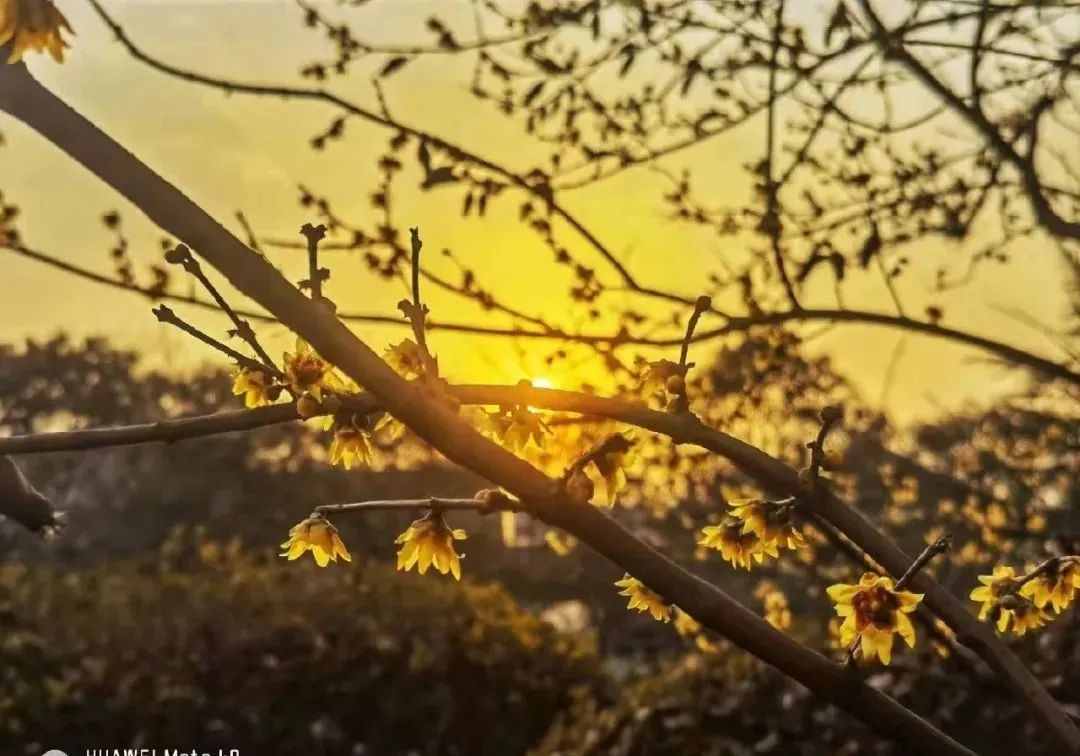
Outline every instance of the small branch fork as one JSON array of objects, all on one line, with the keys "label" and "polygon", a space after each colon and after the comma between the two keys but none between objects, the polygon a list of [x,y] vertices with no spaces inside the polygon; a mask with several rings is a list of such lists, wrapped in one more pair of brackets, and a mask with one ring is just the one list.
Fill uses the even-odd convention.
[{"label": "small branch fork", "polygon": [[398,303],[398,307],[411,325],[415,340],[420,350],[424,361],[426,374],[431,378],[438,378],[438,365],[428,346],[426,339],[427,316],[430,312],[429,308],[423,303],[421,298],[420,279],[422,271],[420,263],[420,256],[423,244],[418,227],[411,227],[410,232],[411,258],[411,290],[412,300],[402,300]]},{"label": "small branch fork", "polygon": [[306,222],[300,229],[300,233],[305,237],[309,266],[309,278],[301,283],[301,288],[309,288],[311,299],[318,302],[326,302],[322,290],[322,285],[329,277],[329,270],[319,266],[319,242],[326,236],[326,227],[320,224],[316,226]]},{"label": "small branch fork", "polygon": [[[204,273],[198,261],[185,244],[179,244],[166,254],[166,261],[172,264],[178,264],[199,281],[234,325],[233,334],[245,341],[254,351],[262,362],[261,370],[268,370],[275,375],[280,373],[274,366],[274,362],[260,344],[254,331],[248,322],[238,315]],[[201,340],[206,340],[197,334],[187,331]]]},{"label": "small branch fork", "polygon": [[810,487],[814,492],[818,492],[821,484],[820,475],[822,468],[826,466],[827,456],[824,447],[827,438],[832,429],[843,419],[843,409],[836,405],[830,405],[823,408],[820,413],[822,423],[817,436],[812,442],[808,442],[806,446],[810,451],[810,461],[806,472],[808,477],[807,481]]},{"label": "small branch fork", "polygon": [[712,301],[710,297],[702,295],[698,297],[695,302],[694,308],[688,321],[686,331],[680,347],[679,370],[683,380],[675,401],[672,406],[672,410],[678,412],[689,412],[689,402],[685,377],[694,364],[688,361],[689,347],[693,341],[694,333],[701,318],[704,313],[712,310]]},{"label": "small branch fork", "polygon": [[280,375],[280,371],[271,364],[266,365],[237,351],[220,341],[210,336],[183,320],[168,306],[162,304],[151,310],[158,321],[171,325],[177,328],[235,361],[240,367],[255,371],[265,372],[269,370],[273,375]]}]

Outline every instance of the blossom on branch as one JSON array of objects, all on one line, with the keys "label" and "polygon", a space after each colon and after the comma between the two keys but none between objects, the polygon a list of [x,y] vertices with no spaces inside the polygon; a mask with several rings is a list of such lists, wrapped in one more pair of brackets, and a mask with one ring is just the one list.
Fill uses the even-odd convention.
[{"label": "blossom on branch", "polygon": [[887,666],[890,662],[894,635],[899,634],[910,648],[915,644],[915,632],[913,624],[907,615],[915,611],[924,595],[903,591],[895,591],[892,579],[868,572],[863,574],[858,584],[836,584],[827,588],[828,595],[834,601],[836,614],[845,619],[840,628],[840,641],[843,646],[850,646],[858,638],[861,642],[863,660],[869,661],[877,657]]},{"label": "blossom on branch", "polygon": [[629,598],[627,609],[634,609],[642,613],[648,612],[656,621],[670,622],[672,608],[665,604],[658,594],[654,593],[638,580],[625,573],[623,580],[616,581],[615,585],[624,589],[618,594]]},{"label": "blossom on branch", "polygon": [[450,528],[442,514],[432,510],[423,517],[415,520],[394,542],[401,545],[397,555],[397,570],[406,571],[417,565],[418,572],[422,575],[433,565],[442,574],[451,573],[455,579],[460,580],[461,575],[460,560],[464,556],[456,553],[453,542],[457,540],[465,540],[467,536],[464,530]]},{"label": "blossom on branch", "polygon": [[281,388],[270,375],[263,371],[244,368],[240,368],[235,375],[232,387],[233,395],[244,397],[245,407],[254,408],[268,405],[274,402],[279,397]]},{"label": "blossom on branch", "polygon": [[390,367],[405,379],[414,379],[419,377],[424,373],[425,359],[423,350],[414,340],[406,338],[399,343],[387,349],[384,353],[384,358]]},{"label": "blossom on branch", "polygon": [[62,31],[73,32],[66,18],[50,0],[0,0],[0,46],[11,42],[11,50],[7,59],[8,64],[19,62],[27,51],[48,52],[56,62],[63,62],[64,50],[70,46],[62,35]]},{"label": "blossom on branch", "polygon": [[315,514],[292,527],[289,532],[289,539],[281,545],[285,551],[280,555],[292,561],[296,559],[310,550],[316,562],[322,568],[339,557],[351,563],[351,557],[340,537],[336,528],[323,515]]},{"label": "blossom on branch", "polygon": [[1040,609],[1044,609],[1048,604],[1052,606],[1055,613],[1059,614],[1071,604],[1080,589],[1080,557],[1061,557],[1050,569],[1025,583],[1020,591],[1021,595],[1027,597]]},{"label": "blossom on branch", "polygon": [[329,449],[330,464],[334,465],[341,464],[347,471],[355,464],[368,464],[371,454],[371,447],[367,430],[356,424],[354,419],[345,420],[338,418],[334,420],[333,431],[333,440]]},{"label": "blossom on branch", "polygon": [[743,522],[743,533],[756,533],[764,547],[796,549],[808,546],[805,539],[794,523],[794,504],[792,500],[787,500],[775,502],[763,499],[750,499],[731,502],[731,514]]},{"label": "blossom on branch", "polygon": [[334,388],[336,384],[331,365],[321,357],[302,339],[297,337],[295,353],[285,352],[283,360],[285,377],[290,387],[299,394],[309,394],[321,402],[324,390]]},{"label": "blossom on branch", "polygon": [[756,532],[747,529],[744,522],[729,515],[721,523],[704,527],[697,544],[720,551],[722,557],[736,568],[751,569],[755,563],[761,564],[766,556],[778,557],[779,553],[776,543],[762,541]]}]

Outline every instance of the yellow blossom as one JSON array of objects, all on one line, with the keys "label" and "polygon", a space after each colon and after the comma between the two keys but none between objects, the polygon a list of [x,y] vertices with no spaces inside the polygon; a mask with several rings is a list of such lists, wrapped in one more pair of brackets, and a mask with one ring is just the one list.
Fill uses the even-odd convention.
[{"label": "yellow blossom", "polygon": [[409,379],[417,378],[423,374],[425,362],[423,351],[421,347],[411,339],[405,339],[399,343],[389,348],[384,353],[384,358],[389,365],[404,378]]},{"label": "yellow blossom", "polygon": [[50,0],[0,0],[0,46],[11,41],[11,50],[7,59],[8,64],[18,62],[27,51],[48,52],[56,62],[62,62],[65,50],[68,46],[62,35],[62,31],[73,32],[65,17]]},{"label": "yellow blossom", "polygon": [[603,490],[603,501],[609,508],[613,507],[619,493],[627,487],[627,478],[624,468],[626,464],[627,450],[621,450],[599,456],[590,461],[585,470],[594,484],[598,484]]},{"label": "yellow blossom", "polygon": [[767,622],[780,630],[787,630],[791,626],[792,616],[785,594],[778,590],[773,590],[766,594],[763,601],[764,611],[764,616]]},{"label": "yellow blossom", "polygon": [[299,394],[309,393],[317,400],[321,402],[324,389],[333,388],[335,381],[332,371],[332,366],[311,349],[309,344],[297,337],[295,353],[286,352],[283,357],[285,377],[290,387]]},{"label": "yellow blossom", "polygon": [[510,409],[505,409],[495,412],[486,412],[476,416],[482,423],[481,429],[497,439],[512,450],[517,451],[523,450],[531,439],[538,448],[542,447],[545,435],[549,432],[547,425],[539,415],[522,406],[516,406]]},{"label": "yellow blossom", "polygon": [[908,614],[914,612],[923,595],[894,590],[894,582],[889,578],[868,572],[863,575],[858,584],[838,584],[830,586],[826,591],[835,604],[835,612],[845,620],[840,627],[840,641],[843,646],[850,646],[857,638],[861,639],[862,659],[870,661],[877,657],[887,666],[890,662],[894,635],[898,633],[911,648],[915,642],[915,631]]},{"label": "yellow blossom", "polygon": [[729,515],[720,524],[703,527],[697,544],[720,551],[723,558],[737,568],[751,569],[755,562],[760,564],[766,556],[778,557],[779,553],[776,543],[764,543],[754,531],[745,529],[743,522]]},{"label": "yellow blossom", "polygon": [[453,541],[466,539],[465,530],[450,528],[441,514],[433,511],[423,517],[414,521],[394,542],[401,545],[397,555],[397,570],[407,571],[416,565],[420,574],[424,574],[433,565],[442,574],[452,573],[454,579],[461,580],[460,560],[464,555],[456,554]]},{"label": "yellow blossom", "polygon": [[731,502],[731,514],[743,522],[743,533],[753,532],[759,537],[763,545],[793,549],[807,547],[805,539],[795,526],[793,519],[794,505],[790,500],[775,502],[762,499],[750,499]]},{"label": "yellow blossom", "polygon": [[646,587],[638,580],[625,573],[623,580],[616,581],[615,585],[624,589],[618,594],[629,598],[628,609],[635,609],[639,612],[648,612],[655,620],[669,622],[671,618],[671,607],[667,606],[658,595]]},{"label": "yellow blossom", "polygon": [[677,607],[672,607],[673,625],[680,636],[693,640],[696,647],[703,653],[714,653],[720,648],[706,636],[701,625],[689,615]]},{"label": "yellow blossom", "polygon": [[316,562],[321,567],[325,567],[330,561],[336,561],[339,556],[346,561],[351,561],[351,557],[339,536],[335,527],[322,515],[315,514],[294,526],[289,530],[289,539],[281,545],[285,551],[280,555],[294,561],[310,549]]},{"label": "yellow blossom", "polygon": [[1018,636],[1023,636],[1030,630],[1035,630],[1045,625],[1051,618],[1031,601],[1023,596],[1016,594],[1004,597],[999,603],[1000,616],[997,623],[999,632],[1004,632],[1010,619],[1012,623],[1012,631]]},{"label": "yellow blossom", "polygon": [[268,405],[277,399],[280,393],[280,388],[269,374],[263,371],[243,368],[235,373],[232,389],[234,395],[244,397],[245,407],[252,408]]},{"label": "yellow blossom", "polygon": [[1043,609],[1049,604],[1053,607],[1055,613],[1060,614],[1075,599],[1080,587],[1080,557],[1062,557],[1050,569],[1025,583],[1020,591],[1021,595],[1028,597],[1038,608]]},{"label": "yellow blossom", "polygon": [[978,575],[978,580],[982,585],[972,590],[969,597],[973,600],[982,604],[978,616],[979,620],[986,620],[994,611],[996,615],[992,620],[998,623],[999,631],[1004,631],[1008,624],[1009,618],[1006,611],[1001,611],[999,605],[1000,600],[1006,596],[1014,594],[1018,588],[1015,571],[1011,566],[995,566],[992,575]]},{"label": "yellow blossom", "polygon": [[365,464],[370,460],[371,450],[367,431],[351,422],[345,422],[335,421],[333,440],[329,449],[330,463],[334,465],[341,464],[347,471],[355,464]]}]

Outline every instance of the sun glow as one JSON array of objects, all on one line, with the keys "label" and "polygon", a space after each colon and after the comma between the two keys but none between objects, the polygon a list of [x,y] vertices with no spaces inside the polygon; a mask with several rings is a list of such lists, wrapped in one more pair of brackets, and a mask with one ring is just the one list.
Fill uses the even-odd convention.
[{"label": "sun glow", "polygon": [[531,384],[534,388],[547,389],[551,389],[555,387],[553,382],[550,378],[544,377],[535,377],[531,379]]}]

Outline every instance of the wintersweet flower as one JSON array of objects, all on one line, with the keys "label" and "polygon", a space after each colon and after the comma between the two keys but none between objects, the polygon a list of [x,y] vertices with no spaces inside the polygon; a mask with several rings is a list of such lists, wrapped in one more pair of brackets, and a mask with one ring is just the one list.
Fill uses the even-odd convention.
[{"label": "wintersweet flower", "polygon": [[981,575],[977,578],[982,585],[972,590],[969,596],[973,601],[981,602],[978,618],[985,621],[989,616],[997,624],[999,632],[1004,632],[1009,623],[1009,610],[1001,608],[1000,602],[1003,598],[1015,594],[1019,587],[1016,577],[1015,571],[1011,566],[995,566],[991,575]]},{"label": "wintersweet flower", "polygon": [[998,610],[1000,614],[997,625],[999,632],[1004,632],[1010,620],[1013,632],[1018,636],[1023,636],[1029,631],[1043,627],[1052,618],[1027,598],[1018,594],[1013,594],[1005,597],[998,603]]},{"label": "wintersweet flower", "polygon": [[324,389],[332,388],[334,383],[331,365],[317,354],[306,342],[298,337],[294,353],[285,352],[283,359],[285,378],[291,388],[299,394],[308,393],[321,402]]},{"label": "wintersweet flower", "polygon": [[1031,599],[1038,608],[1043,609],[1049,604],[1053,607],[1055,613],[1059,614],[1071,604],[1080,589],[1080,556],[1060,557],[1052,567],[1024,584],[1020,590],[1021,595]]},{"label": "wintersweet flower", "polygon": [[234,395],[244,397],[245,407],[252,408],[269,405],[275,401],[280,394],[280,388],[269,374],[264,371],[242,368],[235,373],[232,389]]},{"label": "wintersweet flower", "polygon": [[915,644],[915,631],[908,614],[915,611],[923,596],[905,591],[895,591],[892,579],[869,572],[863,575],[858,584],[836,584],[827,588],[828,595],[834,601],[836,614],[845,619],[840,628],[840,643],[848,648],[857,638],[861,639],[862,656],[867,662],[877,657],[886,665],[890,663],[894,635],[899,634],[910,648]]},{"label": "wintersweet flower", "polygon": [[289,539],[281,545],[285,551],[280,555],[292,561],[296,559],[310,550],[318,566],[323,567],[340,557],[350,563],[351,557],[339,536],[337,530],[323,515],[314,514],[291,528],[289,532]]},{"label": "wintersweet flower", "polygon": [[656,621],[669,622],[671,618],[671,608],[655,593],[646,587],[638,580],[625,573],[624,578],[614,583],[618,587],[624,588],[619,595],[629,597],[628,609],[633,609],[643,613],[648,612]]},{"label": "wintersweet flower", "polygon": [[793,517],[795,504],[789,500],[775,502],[762,499],[749,499],[731,502],[731,515],[743,522],[743,533],[755,532],[764,546],[793,549],[802,548],[807,545],[801,533],[795,526]]},{"label": "wintersweet flower", "polygon": [[464,530],[450,528],[442,514],[432,511],[423,517],[414,521],[394,542],[401,545],[397,555],[397,570],[407,571],[416,565],[420,575],[424,574],[433,565],[442,574],[451,573],[455,579],[461,580],[460,559],[464,556],[456,553],[453,542],[457,540],[465,540],[467,536]]},{"label": "wintersweet flower", "polygon": [[354,464],[367,464],[372,453],[367,431],[350,422],[335,422],[333,440],[329,449],[330,464],[335,465],[340,464],[347,470],[351,469]]},{"label": "wintersweet flower", "polygon": [[418,378],[424,373],[425,361],[423,350],[416,342],[407,338],[399,343],[387,349],[384,353],[384,360],[402,377],[408,379]]},{"label": "wintersweet flower", "polygon": [[764,617],[772,626],[782,631],[790,628],[792,621],[792,615],[785,594],[777,589],[765,594],[763,601]]},{"label": "wintersweet flower", "polygon": [[699,545],[718,550],[723,558],[737,568],[751,569],[755,563],[761,563],[766,556],[778,557],[779,553],[775,543],[764,543],[753,530],[746,530],[742,521],[728,515],[721,523],[704,527],[697,542]]},{"label": "wintersweet flower", "polygon": [[50,0],[0,0],[0,46],[11,42],[11,50],[7,59],[8,64],[20,61],[27,51],[48,52],[55,61],[62,63],[65,49],[69,47],[62,35],[62,31],[73,32],[65,16]]}]

